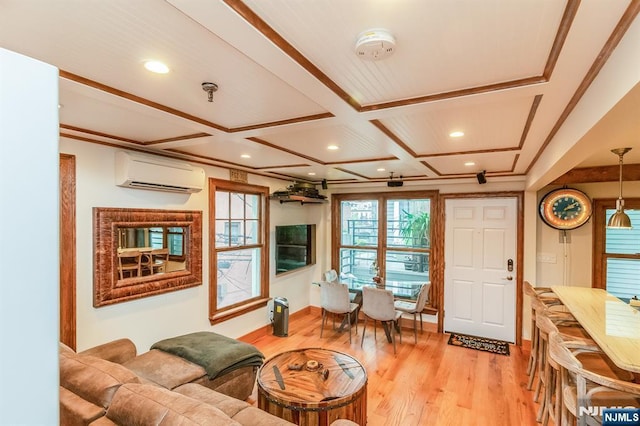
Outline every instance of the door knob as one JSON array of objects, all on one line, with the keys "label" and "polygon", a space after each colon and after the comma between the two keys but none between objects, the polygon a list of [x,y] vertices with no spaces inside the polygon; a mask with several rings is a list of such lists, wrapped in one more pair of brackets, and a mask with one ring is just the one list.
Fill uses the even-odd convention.
[{"label": "door knob", "polygon": [[502,278],[508,280],[510,281],[514,279],[513,278],[512,276],[509,276]]}]

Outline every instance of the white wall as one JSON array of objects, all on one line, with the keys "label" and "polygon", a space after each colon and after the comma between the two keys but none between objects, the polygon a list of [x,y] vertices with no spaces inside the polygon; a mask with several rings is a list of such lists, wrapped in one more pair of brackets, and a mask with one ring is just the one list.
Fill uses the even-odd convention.
[{"label": "white wall", "polygon": [[[238,337],[269,323],[267,307],[213,326],[209,325],[208,317],[209,250],[208,231],[208,190],[191,195],[123,188],[114,185],[115,154],[118,150],[110,147],[63,138],[60,142],[60,152],[75,155],[77,171],[77,209],[76,213],[77,253],[77,349],[81,350],[116,338],[129,337],[136,345],[139,352],[146,352],[152,343],[161,339],[195,331],[209,330],[232,337]],[[94,309],[92,302],[93,280],[93,238],[92,207],[150,208],[203,211],[203,284],[196,287]],[[272,264],[269,279],[271,297],[281,296],[288,298],[291,314],[309,305],[309,293],[312,281],[317,280],[328,263],[323,255],[326,250],[324,239],[318,238],[318,264],[275,278],[275,270]],[[316,224],[319,237],[328,232],[321,219],[326,205],[303,205],[292,203],[281,204],[270,200],[271,255],[273,259],[273,228],[280,224]],[[249,183],[271,187],[271,192],[285,187],[291,183],[249,175]],[[207,176],[225,179],[229,178],[229,170],[197,164],[205,169]]]},{"label": "white wall", "polygon": [[2,281],[0,287],[0,340],[3,349],[0,353],[0,423],[10,425],[54,425],[58,424],[58,309],[59,280],[58,135],[58,70],[54,67],[0,48],[0,233],[2,240],[0,247],[0,268]]},{"label": "white wall", "polygon": [[[590,287],[592,282],[592,243],[593,225],[591,220],[581,227],[567,232],[570,242],[566,244],[566,256],[565,252],[565,244],[560,241],[560,232],[544,224],[538,214],[537,221],[536,250],[537,256],[541,254],[555,256],[556,263],[551,263],[536,261],[536,280],[530,282],[535,285],[544,287],[558,285]],[[619,193],[619,182],[614,182],[571,185],[571,187],[579,189],[586,193],[591,199],[600,198],[617,198]],[[640,198],[640,182],[623,182],[623,198]],[[537,203],[546,194],[554,188],[550,186],[538,191]]]}]

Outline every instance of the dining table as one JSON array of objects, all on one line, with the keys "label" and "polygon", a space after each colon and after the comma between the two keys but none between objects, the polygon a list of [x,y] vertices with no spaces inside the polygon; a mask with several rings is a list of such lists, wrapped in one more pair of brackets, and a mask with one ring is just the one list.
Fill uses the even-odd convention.
[{"label": "dining table", "polygon": [[597,288],[569,286],[553,286],[552,290],[569,311],[608,357],[620,368],[635,373],[640,373],[640,311],[603,289]]}]

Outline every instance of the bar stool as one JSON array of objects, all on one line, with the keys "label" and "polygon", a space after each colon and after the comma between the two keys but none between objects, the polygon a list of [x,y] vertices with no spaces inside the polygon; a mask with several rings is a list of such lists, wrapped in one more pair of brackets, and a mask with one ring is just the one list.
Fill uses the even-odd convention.
[{"label": "bar stool", "polygon": [[548,356],[548,342],[550,333],[556,333],[564,340],[569,340],[584,346],[595,346],[595,342],[591,340],[586,332],[579,325],[571,315],[564,312],[557,312],[547,309],[537,313],[536,320],[539,336],[538,344],[540,349],[539,360],[539,379],[537,391],[543,388],[543,398],[538,411],[536,420],[546,426],[550,418],[558,425],[559,414],[561,401],[561,386],[558,373],[559,367],[557,363]]},{"label": "bar stool", "polygon": [[[561,384],[561,409],[555,411],[556,419],[560,419],[557,424],[573,424],[580,413],[580,407],[619,406],[640,406],[640,386],[625,379],[634,376],[629,372],[616,367],[610,370],[614,372],[613,376],[602,373],[603,363],[607,365],[606,369],[610,368],[608,359],[597,347],[587,346],[571,341],[564,341],[558,332],[552,332],[549,336],[549,358],[554,361],[559,368],[559,373]],[[594,422],[601,425],[602,419],[595,415]],[[622,373],[622,379],[617,375]],[[559,404],[557,398],[555,404]]]},{"label": "bar stool", "polygon": [[[561,305],[560,299],[555,296],[550,288],[546,287],[534,287],[527,281],[524,282],[524,293],[530,298],[531,310],[531,320],[530,324],[531,342],[531,347],[529,361],[527,369],[527,373],[530,377],[527,386],[527,390],[532,390],[535,377],[539,365],[538,330],[536,323],[536,312],[547,308],[551,306]],[[538,391],[534,400],[538,403]]]}]

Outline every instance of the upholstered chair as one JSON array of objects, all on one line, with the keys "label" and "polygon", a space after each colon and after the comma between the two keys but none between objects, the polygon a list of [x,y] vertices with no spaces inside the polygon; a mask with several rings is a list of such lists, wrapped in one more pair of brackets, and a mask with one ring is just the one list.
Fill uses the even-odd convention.
[{"label": "upholstered chair", "polygon": [[395,336],[395,330],[400,336],[400,344],[402,341],[402,334],[397,322],[401,317],[403,312],[395,309],[393,293],[390,290],[380,289],[370,286],[364,286],[362,289],[363,300],[361,310],[364,315],[364,324],[361,345],[362,347],[366,331],[367,319],[374,319],[374,337],[376,337],[376,321],[380,321],[387,329],[391,337],[395,355],[396,351]]},{"label": "upholstered chair", "polygon": [[[327,312],[346,316],[346,322],[349,328],[349,343],[352,341],[351,335],[352,313],[354,316],[353,318],[356,325],[356,334],[357,332],[357,314],[359,306],[357,303],[351,303],[349,296],[348,286],[343,283],[325,281],[321,283],[321,306],[323,310],[322,317],[321,333],[320,338],[322,336],[326,320]],[[335,315],[333,317],[333,327],[335,330]],[[341,328],[345,325],[344,319]]]},{"label": "upholstered chair", "polygon": [[417,316],[419,316],[420,322],[421,332],[423,332],[422,313],[428,301],[429,290],[431,284],[427,283],[422,285],[415,302],[404,300],[396,300],[394,303],[395,309],[404,313],[411,314],[413,315],[414,340],[417,345]]}]

